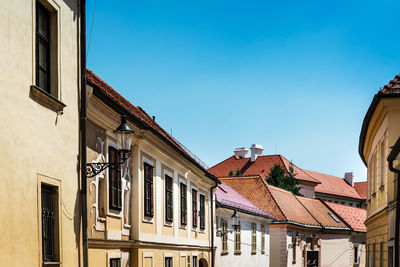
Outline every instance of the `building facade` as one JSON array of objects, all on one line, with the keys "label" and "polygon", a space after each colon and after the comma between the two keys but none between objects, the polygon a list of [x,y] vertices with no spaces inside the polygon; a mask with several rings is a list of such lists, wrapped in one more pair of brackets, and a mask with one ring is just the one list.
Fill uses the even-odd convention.
[{"label": "building facade", "polygon": [[[216,234],[215,238],[216,254],[216,266],[230,266],[234,265],[239,266],[269,266],[270,258],[270,242],[269,225],[273,218],[272,216],[257,207],[248,200],[228,186],[223,183],[217,187],[216,196],[216,211],[215,226]],[[238,217],[237,222],[232,219],[235,213]],[[238,225],[233,225],[233,223],[238,223]]]},{"label": "building facade", "polygon": [[364,119],[360,135],[359,149],[359,153],[368,170],[367,195],[367,219],[365,223],[367,228],[367,259],[369,266],[394,266],[394,254],[396,210],[397,184],[396,182],[397,178],[395,174],[388,169],[387,157],[392,146],[393,146],[400,135],[400,75],[397,75],[393,80],[379,91],[374,97]]},{"label": "building facade", "polygon": [[89,88],[87,149],[89,162],[111,162],[117,157],[115,136],[113,132],[120,122],[119,116],[125,113],[129,126],[135,131],[132,143],[131,156],[119,169],[111,168],[93,177],[88,180],[88,221],[89,243],[89,266],[132,266],[149,267],[162,266],[203,267],[212,265],[212,200],[217,181],[206,170],[180,143],[168,134],[148,115],[140,108],[133,105],[92,72],[88,70],[88,84]]},{"label": "building facade", "polygon": [[3,96],[0,102],[0,119],[2,123],[2,132],[0,136],[0,150],[3,156],[0,166],[0,200],[2,204],[0,228],[0,266],[79,266],[81,252],[81,244],[79,188],[79,172],[77,168],[79,149],[79,106],[80,56],[79,24],[80,18],[78,1],[46,0],[0,1],[0,69],[0,90]]}]

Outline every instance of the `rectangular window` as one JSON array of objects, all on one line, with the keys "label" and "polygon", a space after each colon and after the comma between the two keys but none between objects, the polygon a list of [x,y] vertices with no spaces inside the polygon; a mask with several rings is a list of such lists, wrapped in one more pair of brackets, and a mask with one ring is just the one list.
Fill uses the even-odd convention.
[{"label": "rectangular window", "polygon": [[121,267],[121,259],[119,258],[114,258],[110,259],[110,267]]},{"label": "rectangular window", "polygon": [[197,256],[193,256],[193,267],[197,267],[198,266],[197,261]]},{"label": "rectangular window", "polygon": [[393,267],[393,246],[389,246],[391,247],[388,247],[388,267]]},{"label": "rectangular window", "polygon": [[223,233],[222,238],[222,253],[227,253],[228,251],[228,247],[227,243],[228,237],[227,226],[227,222],[223,220],[222,221],[222,235]]},{"label": "rectangular window", "polygon": [[381,151],[380,156],[380,186],[383,186],[384,184],[385,166],[385,160],[386,162],[385,155],[385,142],[383,141],[381,142],[380,153]]},{"label": "rectangular window", "polygon": [[50,13],[41,3],[37,2],[36,7],[36,70],[36,85],[42,89],[50,94],[50,31]]},{"label": "rectangular window", "polygon": [[164,267],[173,267],[173,261],[172,257],[165,257],[164,259],[165,263],[164,261]]},{"label": "rectangular window", "polygon": [[205,229],[205,196],[201,194],[200,195],[200,215],[199,213],[200,219],[200,229],[203,230]]},{"label": "rectangular window", "polygon": [[379,266],[382,267],[383,267],[383,254],[384,250],[383,252],[384,249],[383,242],[380,242],[379,258]]},{"label": "rectangular window", "polygon": [[252,232],[252,254],[255,254],[256,252],[256,234],[257,228],[256,230],[257,225],[254,223],[251,224]]},{"label": "rectangular window", "polygon": [[57,258],[58,240],[57,236],[58,230],[58,220],[57,215],[58,205],[56,189],[53,187],[41,184],[41,199],[42,233],[42,256],[43,262],[54,262],[58,260]]},{"label": "rectangular window", "polygon": [[296,246],[297,238],[293,236],[292,239],[292,264],[296,264]]},{"label": "rectangular window", "polygon": [[180,196],[181,218],[181,225],[186,225],[187,223],[187,187],[184,183],[180,183]]},{"label": "rectangular window", "polygon": [[375,256],[376,252],[376,245],[378,244],[375,243],[371,246],[373,246],[372,257],[372,266],[375,266],[375,262],[376,258],[375,259],[376,255]]},{"label": "rectangular window", "polygon": [[173,180],[171,176],[165,175],[165,218],[167,222],[172,222],[173,220]]},{"label": "rectangular window", "polygon": [[373,156],[373,168],[372,172],[373,171],[372,175],[373,179],[372,189],[372,193],[373,195],[376,191],[377,178],[376,165],[377,165],[376,162],[376,153],[374,153]]},{"label": "rectangular window", "polygon": [[197,228],[197,190],[193,189],[192,190],[192,224],[193,228]]},{"label": "rectangular window", "polygon": [[[122,210],[122,188],[121,173],[121,169],[120,164],[114,164],[109,167],[109,202],[110,208],[118,210]],[[118,152],[118,150],[113,147],[109,146],[109,162],[120,162],[120,156]]]},{"label": "rectangular window", "polygon": [[264,254],[265,252],[265,227],[262,223],[261,228],[261,253]]},{"label": "rectangular window", "polygon": [[358,246],[356,245],[354,245],[354,263],[357,264],[359,263],[359,259]]},{"label": "rectangular window", "polygon": [[241,227],[239,222],[239,225],[236,227],[234,236],[235,252],[236,253],[240,253],[241,251]]},{"label": "rectangular window", "polygon": [[153,188],[153,166],[147,163],[144,163],[144,214],[145,216],[152,217],[154,213],[154,208],[153,193],[154,195]]}]

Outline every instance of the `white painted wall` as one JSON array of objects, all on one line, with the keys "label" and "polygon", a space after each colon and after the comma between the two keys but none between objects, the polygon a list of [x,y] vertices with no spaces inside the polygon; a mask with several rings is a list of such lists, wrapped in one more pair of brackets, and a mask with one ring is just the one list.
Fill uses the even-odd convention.
[{"label": "white painted wall", "polygon": [[[269,220],[265,218],[250,215],[239,212],[241,228],[241,255],[234,255],[234,232],[228,234],[228,254],[224,255],[221,255],[222,241],[222,237],[215,237],[215,246],[217,247],[215,256],[216,262],[216,266],[244,266],[248,267],[255,266],[269,266],[270,256],[270,243]],[[221,228],[221,218],[228,222],[228,229],[232,229],[230,218],[234,211],[229,209],[217,208],[216,213],[216,222],[215,231],[220,230]],[[252,232],[251,227],[252,222],[257,224],[257,250],[256,254],[252,254],[251,247]],[[261,254],[261,224],[264,224],[266,229],[265,238],[265,253]]]}]

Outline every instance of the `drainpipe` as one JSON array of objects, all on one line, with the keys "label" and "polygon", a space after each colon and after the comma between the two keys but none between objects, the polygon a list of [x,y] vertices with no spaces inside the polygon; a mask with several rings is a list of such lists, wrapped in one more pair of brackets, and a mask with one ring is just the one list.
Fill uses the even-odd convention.
[{"label": "drainpipe", "polygon": [[397,182],[396,203],[396,208],[395,229],[395,245],[394,252],[395,262],[394,266],[399,266],[399,233],[400,213],[400,209],[399,205],[400,201],[400,180],[399,182],[400,174],[400,169],[396,169],[393,165],[393,161],[397,158],[400,152],[400,137],[399,137],[396,142],[387,158],[388,163],[389,167],[389,170],[397,174]]},{"label": "drainpipe", "polygon": [[214,189],[216,189],[218,185],[218,182],[216,182],[214,186],[210,188],[211,204],[211,267],[214,267],[215,265],[214,261],[215,257],[214,252],[214,215]]},{"label": "drainpipe", "polygon": [[88,248],[87,225],[87,183],[86,164],[87,160],[86,149],[86,125],[87,121],[86,84],[86,0],[80,0],[79,4],[80,12],[80,62],[81,90],[80,113],[80,155],[81,186],[81,190],[80,195],[81,199],[82,235],[83,264],[84,267],[88,267]]}]

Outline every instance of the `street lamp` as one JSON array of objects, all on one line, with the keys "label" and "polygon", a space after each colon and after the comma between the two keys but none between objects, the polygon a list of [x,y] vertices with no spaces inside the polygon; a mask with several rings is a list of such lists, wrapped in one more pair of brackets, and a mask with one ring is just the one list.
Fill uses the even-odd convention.
[{"label": "street lamp", "polygon": [[126,116],[121,114],[121,123],[118,127],[114,132],[116,134],[117,144],[119,155],[119,161],[115,162],[109,162],[87,163],[86,166],[87,178],[93,177],[97,175],[109,167],[113,168],[117,168],[118,166],[123,164],[129,158],[131,154],[131,142],[134,132],[129,126],[126,122]]},{"label": "street lamp", "polygon": [[231,222],[233,229],[225,230],[226,231],[217,230],[216,235],[217,237],[221,237],[226,234],[228,233],[232,233],[235,229],[236,230],[239,224],[239,215],[238,215],[236,210],[234,210],[234,214],[231,217]]}]

